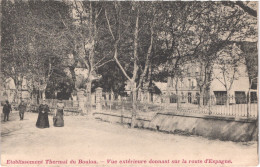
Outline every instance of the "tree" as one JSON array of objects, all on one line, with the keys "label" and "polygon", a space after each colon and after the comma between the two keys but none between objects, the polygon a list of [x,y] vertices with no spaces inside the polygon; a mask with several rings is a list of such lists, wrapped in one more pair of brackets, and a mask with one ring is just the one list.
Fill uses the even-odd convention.
[{"label": "tree", "polygon": [[[134,127],[136,116],[136,103],[137,93],[142,84],[150,63],[155,33],[154,31],[156,16],[157,15],[155,5],[154,3],[145,3],[145,5],[140,2],[115,2],[105,9],[105,13],[108,29],[110,33],[114,46],[113,52],[115,61],[124,75],[130,83],[132,96],[133,105],[132,120],[131,127]],[[145,47],[140,46],[142,39],[149,39],[149,45],[145,51],[141,50],[145,48]],[[142,28],[147,28],[145,32],[141,32]],[[129,57],[130,59],[130,64],[126,62]],[[143,51],[145,54],[140,55],[140,51]],[[141,63],[140,59],[144,59],[144,63]],[[140,72],[140,76],[138,80],[138,72]]]},{"label": "tree", "polygon": [[72,91],[73,93],[74,87],[73,82],[71,78],[69,77],[65,71],[61,70],[55,69],[52,74],[49,80],[49,82],[46,89],[46,98],[54,99],[56,98],[60,99],[59,98],[68,100],[71,96]]},{"label": "tree", "polygon": [[249,5],[250,2],[244,2],[240,1],[232,2],[230,1],[221,2],[224,4],[224,5],[232,7],[238,6],[245,12],[254,17],[257,17],[257,9],[256,11],[253,7],[255,7],[256,7],[256,3],[252,5],[254,6],[252,7],[251,8]]},{"label": "tree", "polygon": [[61,18],[63,24],[66,28],[65,34],[65,38],[67,38],[68,47],[70,48],[71,52],[74,62],[70,67],[71,74],[75,84],[76,77],[75,74],[75,68],[79,67],[87,69],[86,85],[86,89],[88,94],[88,100],[91,104],[91,94],[92,82],[100,78],[96,73],[97,69],[101,67],[107,63],[113,61],[111,54],[108,53],[106,48],[107,42],[103,47],[104,41],[103,28],[103,21],[101,15],[104,14],[103,2],[72,1],[74,2],[69,3],[73,17],[65,19]]},{"label": "tree", "polygon": [[187,63],[192,63],[192,61],[198,62],[201,70],[197,79],[197,83],[200,90],[200,106],[204,105],[202,98],[208,95],[210,86],[212,79],[212,74],[214,61],[218,58],[218,52],[231,43],[237,42],[256,35],[256,20],[251,18],[246,13],[237,6],[233,7],[225,6],[219,2],[181,2],[177,7],[175,3],[167,4],[173,8],[166,8],[166,18],[170,18],[169,20],[164,22],[165,28],[161,31],[164,36],[160,39],[164,41],[161,50],[166,50],[161,53],[169,53],[170,56],[167,56],[167,63],[162,62],[163,71],[168,71],[173,78],[175,74],[179,69],[180,65]]},{"label": "tree", "polygon": [[[21,88],[21,84],[22,78],[24,74],[23,68],[25,65],[24,60],[26,59],[25,54],[25,47],[20,48],[19,46],[22,42],[18,42],[20,38],[18,38],[19,34],[20,31],[17,31],[20,25],[23,24],[23,20],[20,19],[17,13],[18,12],[20,12],[20,15],[24,14],[21,9],[25,8],[24,7],[23,5],[19,6],[8,1],[5,0],[1,2],[2,11],[1,30],[2,28],[1,35],[1,40],[2,54],[1,69],[3,80],[5,80],[10,77],[13,79],[17,90],[16,89],[16,94],[18,94],[18,88],[20,89]],[[19,7],[17,10],[15,8]]]},{"label": "tree", "polygon": [[12,2],[8,1],[2,1],[3,6],[4,16],[2,22],[2,26],[4,30],[2,33],[2,38],[4,42],[2,44],[3,48],[3,55],[4,61],[1,62],[3,66],[2,71],[6,77],[12,77],[16,84],[16,88],[20,90],[22,82],[26,79],[28,84],[29,91],[35,90],[35,89],[43,95],[47,86],[50,77],[54,69],[62,69],[62,65],[61,61],[64,49],[60,47],[59,42],[61,35],[60,30],[62,29],[61,25],[61,21],[57,20],[57,16],[55,13],[59,12],[66,13],[66,7],[63,3],[51,1],[46,2],[40,1],[28,1],[30,2],[16,1]]},{"label": "tree", "polygon": [[[198,84],[200,88],[200,98],[201,96],[200,105],[204,104],[203,103],[202,98],[209,95],[210,84],[213,79],[212,75],[214,62],[218,59],[218,52],[221,52],[226,46],[231,45],[236,41],[237,42],[243,40],[247,38],[252,38],[255,34],[256,30],[250,31],[255,28],[255,21],[252,21],[244,11],[237,7],[232,7],[234,8],[224,6],[220,3],[216,2],[216,3],[212,5],[208,9],[208,14],[201,17],[198,31],[202,36],[203,46],[200,51],[198,59],[201,65],[201,71],[200,75],[198,79]],[[199,31],[200,29],[203,31]]]},{"label": "tree", "polygon": [[92,87],[92,91],[94,91],[94,89],[98,87],[102,87],[104,92],[113,92],[116,96],[125,94],[124,92],[126,83],[126,79],[119,68],[115,62],[112,62],[108,63],[97,70],[97,74],[103,75],[102,76],[102,78],[93,82],[94,86]]},{"label": "tree", "polygon": [[[155,59],[153,62],[157,62],[156,76],[162,77],[160,76],[171,77],[175,82],[175,89],[178,96],[178,84],[183,77],[183,66],[189,61],[193,60],[199,53],[200,49],[203,44],[199,35],[195,32],[196,26],[196,22],[200,16],[200,14],[209,6],[204,5],[200,2],[166,2],[161,4],[161,15],[159,33],[157,40]],[[179,107],[179,99],[177,99],[177,103]]]},{"label": "tree", "polygon": [[243,54],[243,59],[244,57],[246,61],[245,61],[249,78],[250,85],[251,85],[249,89],[257,89],[257,85],[258,69],[258,55],[257,42],[239,42],[241,43],[236,43],[241,50],[242,50]]},{"label": "tree", "polygon": [[49,1],[46,2],[42,1],[35,2],[30,0],[28,3],[29,14],[26,15],[27,21],[27,28],[30,32],[26,35],[30,37],[30,39],[28,42],[28,61],[29,59],[28,69],[31,69],[27,73],[27,78],[32,84],[33,89],[36,89],[39,94],[37,97],[45,98],[45,92],[50,80],[52,74],[54,70],[64,70],[64,65],[62,60],[68,51],[64,48],[63,31],[65,27],[63,26],[61,21],[58,16],[61,12],[65,18],[68,14],[67,13],[69,9],[67,5],[61,2]]},{"label": "tree", "polygon": [[227,94],[225,98],[226,98],[226,103],[227,107],[229,105],[231,96],[230,95],[230,91],[233,85],[234,81],[238,79],[241,75],[240,65],[245,65],[245,61],[242,56],[241,52],[238,47],[237,47],[234,45],[228,45],[217,54],[219,54],[217,62],[215,64],[217,72],[214,77],[225,87]]}]

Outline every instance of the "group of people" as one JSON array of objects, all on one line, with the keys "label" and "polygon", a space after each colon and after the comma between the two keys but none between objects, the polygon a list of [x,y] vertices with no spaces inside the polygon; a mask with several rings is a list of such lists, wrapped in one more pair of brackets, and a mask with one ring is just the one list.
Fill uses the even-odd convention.
[{"label": "group of people", "polygon": [[[41,128],[49,128],[50,126],[49,121],[48,114],[50,111],[49,107],[44,100],[42,104],[39,106],[38,111],[38,116],[36,124],[36,127]],[[56,127],[63,127],[64,125],[63,113],[64,105],[60,99],[57,104],[56,110],[54,112],[53,121],[53,125]],[[12,110],[12,108],[7,99],[3,107],[4,118],[4,122],[7,121],[9,121],[9,115]],[[23,120],[24,118],[24,114],[26,110],[26,105],[24,101],[23,101],[19,104],[18,108],[19,112],[20,120]]]},{"label": "group of people", "polygon": [[[37,118],[36,126],[39,128],[48,128],[50,127],[49,123],[48,114],[50,111],[48,106],[44,100],[42,104],[39,107],[39,111],[38,120]],[[63,127],[64,125],[63,113],[64,105],[60,99],[57,104],[57,108],[54,113],[53,120],[53,125],[56,127]]]}]

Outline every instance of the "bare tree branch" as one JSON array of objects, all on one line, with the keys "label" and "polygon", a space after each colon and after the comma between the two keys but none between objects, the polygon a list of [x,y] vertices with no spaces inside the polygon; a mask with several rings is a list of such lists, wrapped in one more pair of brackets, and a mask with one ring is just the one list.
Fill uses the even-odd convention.
[{"label": "bare tree branch", "polygon": [[113,39],[115,40],[115,38],[112,31],[109,19],[107,15],[107,11],[105,9],[105,15],[108,26],[110,33]]},{"label": "bare tree branch", "polygon": [[114,59],[111,59],[97,66],[92,67],[95,69],[93,70],[95,70],[101,67],[110,62],[114,61]]}]

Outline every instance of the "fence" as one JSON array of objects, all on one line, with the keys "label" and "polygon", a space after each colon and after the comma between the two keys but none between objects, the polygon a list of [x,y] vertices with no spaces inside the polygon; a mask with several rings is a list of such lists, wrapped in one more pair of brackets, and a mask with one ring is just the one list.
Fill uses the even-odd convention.
[{"label": "fence", "polygon": [[[188,96],[180,95],[182,96],[178,96],[158,96],[152,100],[154,102],[142,101],[138,100],[134,105],[130,98],[120,98],[120,100],[116,100],[109,98],[101,98],[100,104],[93,103],[91,104],[87,101],[82,101],[62,100],[65,107],[65,111],[76,113],[80,113],[83,112],[87,113],[92,110],[96,110],[96,105],[100,105],[102,107],[100,109],[105,112],[115,112],[117,113],[131,115],[134,107],[135,107],[138,114],[153,115],[159,112],[164,113],[173,113],[185,115],[208,115],[228,117],[255,118],[257,118],[258,114],[258,101],[256,97],[252,97],[244,95],[236,96],[207,96],[201,97],[197,95],[195,96],[188,95]],[[51,109],[55,109],[58,101],[57,99],[46,99],[46,103],[48,104]]]},{"label": "fence", "polygon": [[[90,106],[90,103],[86,101],[80,101],[66,100],[62,100],[62,102],[64,105],[65,116],[66,115],[78,115],[84,112],[85,113],[89,113],[91,109],[92,110],[95,109],[95,103]],[[56,109],[57,105],[57,104],[59,100],[55,99],[45,99],[46,104],[48,105],[51,111],[52,114],[55,109]],[[37,112],[37,110],[39,106],[40,103],[41,105],[43,102],[41,98],[38,105],[37,102],[32,100],[29,104],[28,102],[28,110],[32,111],[33,112]]]},{"label": "fence", "polygon": [[[141,114],[153,114],[158,112],[165,113],[173,113],[189,115],[208,115],[228,117],[254,118],[257,118],[258,114],[258,105],[256,97],[252,98],[244,95],[242,96],[206,96],[202,97],[198,96],[164,96],[158,97],[162,99],[156,99],[152,102],[144,102],[136,101],[135,105],[137,112]],[[120,101],[102,100],[102,110],[108,112],[118,112],[127,114],[131,114],[133,107],[133,102],[129,101]]]}]

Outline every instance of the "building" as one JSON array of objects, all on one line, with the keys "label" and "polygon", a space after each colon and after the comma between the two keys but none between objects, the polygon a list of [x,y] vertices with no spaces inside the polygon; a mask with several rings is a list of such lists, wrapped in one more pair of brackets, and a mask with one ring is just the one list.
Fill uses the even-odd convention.
[{"label": "building", "polygon": [[[168,77],[167,88],[170,103],[176,103],[178,97],[179,102],[184,103],[193,103],[195,104],[200,102],[200,96],[204,96],[201,98],[205,98],[214,97],[214,104],[223,104],[227,103],[227,97],[230,99],[228,103],[238,104],[247,102],[247,96],[250,95],[250,101],[256,101],[256,90],[252,89],[252,85],[250,81],[247,64],[245,58],[246,57],[238,57],[239,54],[232,51],[233,55],[228,55],[224,53],[221,55],[219,55],[219,59],[215,61],[211,69],[211,73],[206,75],[211,77],[205,82],[204,82],[207,77],[205,77],[205,71],[204,67],[202,63],[197,61],[193,61],[189,62],[182,66],[182,73],[181,77]],[[207,87],[205,83],[209,83]]]},{"label": "building", "polygon": [[[167,83],[165,82],[153,82],[151,87],[149,89],[148,87],[148,83],[144,83],[142,89],[141,87],[138,91],[138,101],[148,103],[152,102],[155,103],[161,103],[166,101],[165,96],[166,98],[167,92]],[[125,91],[127,94],[127,96],[130,96],[131,94],[131,86],[130,81],[126,81],[125,90]]]},{"label": "building", "polygon": [[14,82],[15,81],[11,78],[7,78],[4,83],[4,87],[1,89],[3,89],[1,94],[2,98],[2,99],[7,100],[12,103],[15,102],[19,102],[19,99],[17,99],[17,93],[21,93],[21,96],[22,100],[28,101],[26,100],[30,99],[30,94],[27,88],[27,83],[26,79],[23,79],[22,86],[20,90],[18,92]]}]

